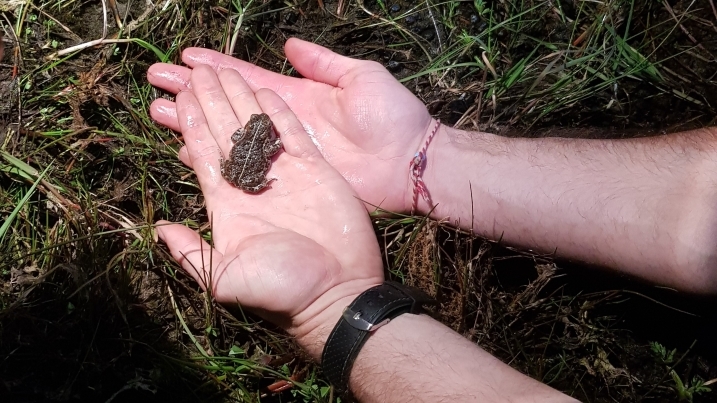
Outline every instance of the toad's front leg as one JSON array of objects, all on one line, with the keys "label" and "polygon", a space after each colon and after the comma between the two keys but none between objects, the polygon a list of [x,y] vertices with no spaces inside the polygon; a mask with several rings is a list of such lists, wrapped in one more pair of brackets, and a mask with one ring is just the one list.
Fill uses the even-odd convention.
[{"label": "toad's front leg", "polygon": [[227,165],[228,160],[226,160],[222,157],[219,158],[220,171],[221,175],[226,179],[229,180],[227,177],[229,169],[228,164]]},{"label": "toad's front leg", "polygon": [[232,134],[231,139],[232,142],[235,143],[239,142],[244,136],[245,132],[245,128],[241,128],[237,130]]}]

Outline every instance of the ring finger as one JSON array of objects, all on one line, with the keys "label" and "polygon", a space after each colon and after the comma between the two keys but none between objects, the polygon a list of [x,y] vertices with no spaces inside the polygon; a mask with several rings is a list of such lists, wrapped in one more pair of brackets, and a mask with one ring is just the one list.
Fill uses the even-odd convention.
[{"label": "ring finger", "polygon": [[245,123],[249,120],[252,114],[259,114],[264,113],[255,96],[255,92],[251,89],[249,85],[239,73],[232,69],[224,69],[218,73],[218,80],[224,91],[232,109],[241,122]]}]

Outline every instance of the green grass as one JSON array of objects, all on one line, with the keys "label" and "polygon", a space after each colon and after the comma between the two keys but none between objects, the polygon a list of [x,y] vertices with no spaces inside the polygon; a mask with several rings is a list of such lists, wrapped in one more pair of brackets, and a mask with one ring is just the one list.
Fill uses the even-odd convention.
[{"label": "green grass", "polygon": [[[0,152],[0,379],[13,383],[14,401],[32,398],[102,400],[142,390],[159,401],[270,401],[277,398],[267,386],[292,379],[293,387],[281,394],[282,401],[338,402],[319,372],[284,333],[250,315],[218,306],[178,266],[154,239],[151,225],[160,218],[183,223],[212,239],[199,188],[191,171],[176,160],[180,142],[175,134],[156,125],[147,114],[151,101],[163,94],[146,83],[145,70],[158,60],[179,63],[179,51],[187,46],[233,47],[237,56],[284,74],[295,74],[280,50],[286,36],[300,36],[347,54],[384,63],[399,62],[396,76],[446,122],[466,128],[569,126],[598,125],[656,130],[710,122],[714,113],[714,81],[704,51],[684,36],[680,24],[702,39],[711,37],[697,10],[706,10],[704,3],[675,11],[679,23],[657,2],[634,2],[456,1],[404,3],[398,12],[391,11],[392,2],[350,1],[343,20],[322,12],[314,2],[226,1],[213,4],[195,0],[180,0],[155,9],[129,32],[115,28],[113,14],[108,15],[113,42],[57,57],[59,50],[101,37],[101,9],[98,4],[64,0],[36,0],[2,13],[6,39],[18,40],[19,60],[8,45],[3,63],[17,67],[19,76],[0,75],[10,90],[0,110],[7,125]],[[700,399],[708,394],[708,372],[692,373],[685,360],[670,366],[652,352],[650,342],[657,342],[695,361],[706,360],[701,351],[674,339],[646,338],[614,311],[659,311],[665,307],[607,285],[597,289],[579,276],[568,276],[548,258],[508,248],[419,217],[373,216],[388,275],[431,291],[443,302],[439,318],[511,365],[570,394],[594,402],[619,396],[629,402],[645,394],[660,399]],[[638,385],[623,389],[625,378],[612,374],[610,367],[641,376]],[[123,19],[126,26],[143,13],[137,1],[135,10]]]}]

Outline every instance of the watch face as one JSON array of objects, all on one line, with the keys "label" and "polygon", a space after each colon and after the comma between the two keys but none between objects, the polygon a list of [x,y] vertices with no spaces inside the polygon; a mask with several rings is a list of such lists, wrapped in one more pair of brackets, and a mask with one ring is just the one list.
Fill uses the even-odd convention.
[{"label": "watch face", "polygon": [[341,318],[332,331],[324,347],[322,354],[322,370],[330,382],[342,393],[348,390],[348,378],[354,361],[365,341],[368,334],[386,324],[393,318],[405,313],[421,313],[423,305],[435,303],[433,299],[421,290],[394,282],[385,282],[363,292],[344,310]]}]

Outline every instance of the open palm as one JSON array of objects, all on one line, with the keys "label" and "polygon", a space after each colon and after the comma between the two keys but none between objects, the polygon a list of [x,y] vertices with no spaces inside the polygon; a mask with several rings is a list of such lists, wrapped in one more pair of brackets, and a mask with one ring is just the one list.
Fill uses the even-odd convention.
[{"label": "open palm", "polygon": [[[213,223],[213,250],[194,232],[181,225],[163,222],[158,228],[159,235],[167,244],[172,254],[204,288],[211,287],[218,302],[225,304],[239,303],[287,329],[297,337],[312,331],[322,320],[318,319],[332,304],[359,293],[383,280],[383,270],[375,234],[362,203],[342,176],[326,162],[287,105],[274,92],[262,90],[255,95],[236,71],[228,70],[216,74],[205,65],[194,69],[188,78],[194,90],[178,93],[176,104],[177,118],[186,142],[185,157],[194,169],[206,200],[206,206]],[[248,194],[232,186],[219,175],[219,158],[229,152],[231,134],[253,114],[265,112],[269,115],[283,143],[285,152],[280,152],[269,173],[275,179],[270,188],[259,194]]]},{"label": "open palm", "polygon": [[[240,73],[254,92],[266,87],[277,93],[295,113],[327,161],[335,167],[351,185],[362,200],[389,210],[404,211],[410,207],[411,188],[408,179],[408,163],[420,146],[432,125],[432,120],[423,104],[378,63],[347,58],[314,44],[291,38],[285,45],[286,54],[293,67],[306,78],[292,78],[268,71],[249,63],[207,49],[189,48],[183,52],[182,59],[190,68],[167,64],[155,64],[148,70],[148,79],[154,85],[175,93],[189,88],[191,68],[207,64],[216,70],[233,69]],[[176,130],[182,130],[178,122],[174,103],[159,98],[152,106],[151,113],[158,122]]]}]

